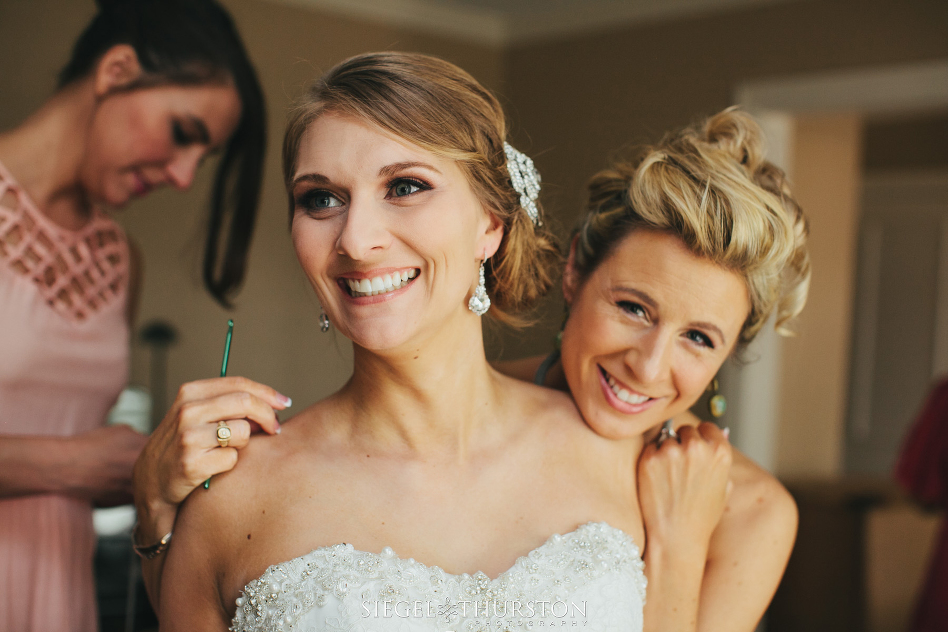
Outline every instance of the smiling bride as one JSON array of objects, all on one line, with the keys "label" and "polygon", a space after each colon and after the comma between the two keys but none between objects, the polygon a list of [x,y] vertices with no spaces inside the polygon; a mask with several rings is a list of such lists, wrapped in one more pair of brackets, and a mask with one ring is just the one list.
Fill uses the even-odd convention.
[{"label": "smiling bride", "polygon": [[343,389],[286,422],[280,435],[246,445],[236,468],[215,478],[210,491],[191,495],[181,508],[162,578],[159,611],[163,629],[186,630],[438,630],[521,629],[574,623],[586,630],[641,630],[645,583],[639,545],[645,540],[634,474],[643,436],[609,441],[588,428],[568,396],[503,376],[486,363],[481,313],[512,323],[550,287],[558,255],[535,204],[528,159],[505,145],[506,124],[498,101],[465,72],[444,61],[417,54],[379,53],[347,59],[322,78],[292,115],[284,143],[284,168],[292,215],[292,242],[330,323],[354,343],[354,372]]}]

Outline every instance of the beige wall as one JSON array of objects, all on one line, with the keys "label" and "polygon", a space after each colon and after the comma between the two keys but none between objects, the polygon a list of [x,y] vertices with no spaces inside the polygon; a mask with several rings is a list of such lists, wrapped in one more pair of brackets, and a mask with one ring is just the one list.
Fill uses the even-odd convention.
[{"label": "beige wall", "polygon": [[779,413],[776,472],[783,477],[834,476],[842,472],[842,446],[848,396],[853,293],[858,224],[858,201],[860,189],[861,122],[855,115],[797,117],[795,124],[793,159],[794,188],[798,201],[807,213],[810,229],[809,246],[812,268],[812,277],[807,305],[794,327],[798,335],[783,344],[781,399]]},{"label": "beige wall", "polygon": [[41,104],[54,88],[56,75],[67,60],[71,46],[81,28],[94,14],[94,3],[90,0],[68,2],[48,0],[3,0],[0,4],[0,74],[0,131],[18,123]]},{"label": "beige wall", "polygon": [[823,0],[780,3],[669,22],[652,23],[606,32],[513,48],[507,56],[507,76],[522,145],[530,149],[556,197],[553,206],[569,222],[579,214],[585,179],[616,152],[633,143],[657,140],[663,132],[732,105],[736,88],[742,83],[803,73],[862,68],[948,58],[948,4],[940,0]]}]

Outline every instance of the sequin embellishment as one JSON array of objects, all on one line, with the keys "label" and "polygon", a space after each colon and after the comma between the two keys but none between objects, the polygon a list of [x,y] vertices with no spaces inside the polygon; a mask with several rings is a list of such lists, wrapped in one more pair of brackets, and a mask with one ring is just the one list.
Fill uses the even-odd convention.
[{"label": "sequin embellishment", "polygon": [[[326,619],[326,626],[315,630],[377,630],[369,624],[357,625],[367,603],[396,602],[409,599],[434,604],[430,611],[436,615],[430,622],[391,622],[384,630],[454,630],[468,632],[505,630],[483,617],[470,617],[470,607],[481,613],[493,606],[497,612],[498,604],[532,600],[567,600],[593,581],[611,576],[629,577],[635,593],[629,599],[644,605],[646,581],[638,547],[627,534],[604,523],[589,523],[566,535],[554,535],[544,544],[517,560],[512,567],[493,580],[483,573],[453,575],[437,567],[429,567],[412,559],[400,559],[390,547],[378,554],[359,551],[347,543],[319,548],[306,555],[272,566],[259,578],[250,582],[237,601],[237,609],[230,630],[234,632],[272,632],[307,628],[307,613],[337,600],[340,617]],[[507,629],[533,629],[511,625],[508,620]],[[457,604],[474,604],[464,610]]]}]

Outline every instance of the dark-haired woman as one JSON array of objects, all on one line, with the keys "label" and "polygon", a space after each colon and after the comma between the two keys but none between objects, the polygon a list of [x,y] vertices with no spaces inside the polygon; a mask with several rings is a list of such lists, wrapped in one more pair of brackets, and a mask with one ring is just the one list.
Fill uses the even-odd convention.
[{"label": "dark-haired woman", "polygon": [[102,427],[106,413],[126,381],[129,325],[136,266],[124,234],[106,213],[161,186],[189,189],[199,164],[209,152],[220,150],[221,157],[213,192],[204,268],[205,287],[220,302],[226,305],[242,279],[258,196],[264,144],[264,106],[260,86],[229,15],[212,0],[142,0],[106,2],[74,46],[72,57],[60,75],[59,88],[40,109],[14,129],[0,133],[0,411],[0,630],[92,630],[97,627],[92,572],[94,541],[90,510],[94,503],[113,503],[130,498],[132,466],[146,439],[125,427]]}]

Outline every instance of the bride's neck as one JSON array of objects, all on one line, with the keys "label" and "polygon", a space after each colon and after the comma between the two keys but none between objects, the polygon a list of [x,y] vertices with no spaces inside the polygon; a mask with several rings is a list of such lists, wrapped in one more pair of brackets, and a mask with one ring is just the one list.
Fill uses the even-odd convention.
[{"label": "bride's neck", "polygon": [[343,391],[351,402],[359,434],[366,434],[372,442],[421,454],[435,453],[463,460],[477,442],[503,431],[498,415],[503,379],[487,364],[480,324],[474,321],[458,327],[445,327],[441,333],[391,352],[379,353],[355,346],[353,377]]}]

